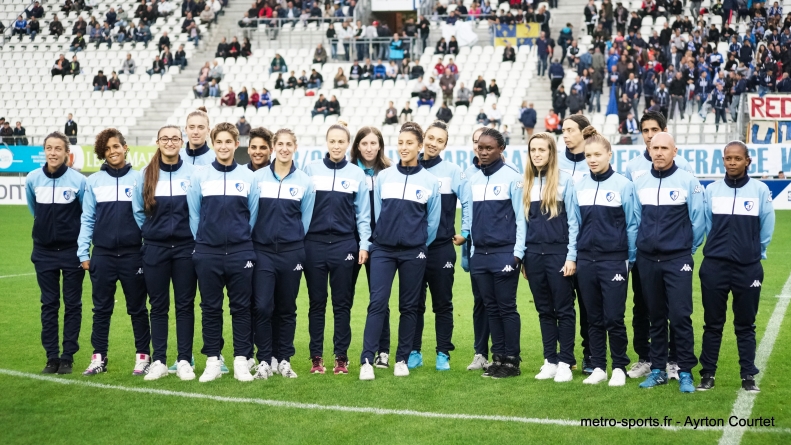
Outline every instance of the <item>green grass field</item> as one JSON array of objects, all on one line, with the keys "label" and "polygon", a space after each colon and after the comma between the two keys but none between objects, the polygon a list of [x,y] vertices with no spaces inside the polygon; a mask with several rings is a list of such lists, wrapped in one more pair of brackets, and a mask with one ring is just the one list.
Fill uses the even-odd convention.
[{"label": "green grass field", "polygon": [[[46,362],[40,342],[40,314],[39,291],[30,261],[32,219],[25,207],[9,207],[0,210],[0,227],[5,235],[0,264],[0,442],[5,443],[155,443],[197,442],[234,443],[272,439],[283,443],[358,443],[463,443],[488,441],[518,443],[624,443],[657,444],[678,443],[715,444],[723,437],[722,429],[688,429],[580,427],[580,418],[671,418],[682,423],[686,417],[728,419],[740,390],[738,359],[732,326],[726,326],[715,390],[704,393],[680,394],[677,382],[653,390],[640,390],[632,379],[622,388],[582,385],[583,376],[577,371],[573,382],[562,384],[532,379],[542,363],[538,320],[526,281],[521,280],[517,299],[522,320],[522,377],[498,382],[464,370],[472,357],[472,300],[468,276],[457,263],[454,299],[455,325],[451,372],[440,373],[434,370],[433,314],[427,313],[424,340],[424,367],[413,371],[408,378],[394,378],[391,370],[377,370],[375,382],[359,382],[356,360],[360,352],[367,300],[365,278],[358,283],[358,299],[352,314],[351,375],[308,375],[307,290],[300,292],[296,347],[297,355],[291,359],[299,378],[293,380],[275,376],[267,381],[241,383],[228,376],[212,383],[183,382],[173,376],[149,383],[131,375],[134,351],[130,323],[119,287],[110,335],[109,372],[89,379],[80,375],[90,359],[91,295],[87,274],[85,279],[81,350],[75,357],[75,374],[60,379],[73,383],[68,385],[34,378]],[[763,391],[756,397],[751,417],[775,417],[774,428],[747,428],[740,442],[748,444],[791,444],[791,381],[782,375],[791,359],[791,317],[785,317],[760,385]],[[757,324],[757,337],[759,344],[791,269],[791,212],[778,212],[778,222],[769,251]],[[700,352],[703,319],[699,287],[696,279],[694,321],[696,354]],[[206,360],[201,354],[200,311],[197,307],[195,351],[198,376]],[[392,351],[397,341],[397,300],[391,297]],[[332,322],[328,319],[324,359],[331,363]],[[224,356],[230,357],[230,317],[226,309]],[[171,310],[169,363],[175,356],[175,324]],[[437,413],[503,417],[497,418],[431,417]],[[376,408],[390,411],[346,411],[330,407]],[[627,324],[631,339],[631,303],[627,303]],[[550,419],[555,423],[541,424],[534,419]],[[575,355],[581,360],[579,339]],[[394,410],[410,410],[422,413],[405,413]],[[175,391],[154,393],[148,389]],[[699,366],[692,372],[697,381]]]}]

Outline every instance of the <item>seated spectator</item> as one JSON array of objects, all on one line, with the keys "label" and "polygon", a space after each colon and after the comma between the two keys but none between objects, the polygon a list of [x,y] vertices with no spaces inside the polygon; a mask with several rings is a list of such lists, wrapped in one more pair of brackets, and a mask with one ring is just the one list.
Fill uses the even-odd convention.
[{"label": "seated spectator", "polygon": [[68,74],[75,76],[81,74],[81,70],[79,61],[78,60],[76,55],[74,55],[71,62],[69,63],[68,68]]},{"label": "seated spectator", "polygon": [[108,79],[104,74],[102,70],[99,70],[97,75],[93,79],[93,85],[94,91],[105,91],[108,87]]},{"label": "seated spectator", "polygon": [[229,44],[228,51],[229,56],[235,58],[233,59],[237,59],[241,54],[241,46],[236,36],[235,35],[232,39],[231,43]]},{"label": "seated spectator", "polygon": [[32,6],[29,6],[25,11],[26,17],[29,19],[35,18],[40,20],[44,15],[44,9],[37,0],[35,1]]},{"label": "seated spectator", "polygon": [[119,6],[119,8],[116,14],[117,18],[117,20],[115,26],[118,27],[124,27],[128,25],[129,21],[128,15],[124,8]]},{"label": "seated spectator", "polygon": [[15,140],[15,144],[19,146],[25,146],[29,145],[28,140],[25,136],[26,136],[26,130],[22,125],[20,121],[16,121],[16,126],[13,130],[13,135]]},{"label": "seated spectator", "polygon": [[10,121],[3,122],[2,128],[0,128],[0,137],[2,137],[2,142],[8,145],[15,145],[13,130],[10,126]]},{"label": "seated spectator", "polygon": [[236,95],[231,86],[229,86],[228,89],[227,93],[222,97],[221,101],[221,105],[228,106],[235,106],[236,104]]},{"label": "seated spectator", "polygon": [[297,87],[302,88],[308,88],[308,78],[307,78],[305,70],[302,70],[300,77],[297,80]]},{"label": "seated spectator", "polygon": [[219,43],[217,47],[217,51],[215,53],[215,57],[224,58],[228,57],[229,55],[229,45],[227,41],[226,37],[222,37],[221,42]]},{"label": "seated spectator", "polygon": [[[27,21],[23,19],[21,15],[19,15],[16,21],[13,22],[12,37],[15,35],[19,35],[19,41],[21,41],[23,36],[28,35],[27,28]],[[9,129],[10,131],[10,126]]]},{"label": "seated spectator", "polygon": [[261,93],[260,96],[258,104],[258,108],[259,108],[266,105],[269,110],[274,105],[273,101],[269,92],[266,88],[263,88]]},{"label": "seated spectator", "polygon": [[399,120],[403,123],[407,122],[412,121],[413,110],[411,109],[411,105],[409,101],[407,101],[401,111],[399,115]]},{"label": "seated spectator", "polygon": [[339,67],[335,77],[334,78],[334,87],[337,88],[349,88],[348,80],[347,79],[343,71],[343,68]]},{"label": "seated spectator", "polygon": [[209,5],[206,5],[204,9],[200,14],[199,17],[201,21],[201,24],[206,25],[209,29],[211,25],[215,20],[215,14]]},{"label": "seated spectator", "polygon": [[256,89],[252,87],[252,91],[249,97],[249,103],[255,107],[257,109],[259,106],[260,96]]},{"label": "seated spectator", "polygon": [[212,79],[209,85],[209,97],[221,97],[221,93],[219,83],[217,79]]},{"label": "seated spectator", "polygon": [[492,123],[499,127],[501,125],[502,117],[501,111],[497,109],[497,104],[493,103],[490,109],[486,113],[488,121],[487,124]]},{"label": "seated spectator", "polygon": [[269,73],[271,74],[275,72],[289,72],[285,61],[280,54],[276,54],[272,61],[270,65]]},{"label": "seated spectator", "polygon": [[495,96],[499,98],[500,96],[499,88],[497,84],[496,83],[496,79],[492,79],[488,88],[488,94],[491,95]]},{"label": "seated spectator", "polygon": [[[165,47],[171,47],[171,42],[168,36],[168,35],[167,31],[164,31],[162,36],[160,38],[158,44],[158,49],[160,52],[164,50]],[[224,42],[225,38],[223,38]]]},{"label": "seated spectator", "polygon": [[328,102],[327,113],[327,115],[340,115],[341,111],[341,108],[339,102],[334,94],[333,94]]},{"label": "seated spectator", "polygon": [[314,105],[314,109],[310,111],[312,116],[313,117],[320,114],[326,118],[328,111],[328,102],[325,98],[323,94],[320,94],[317,100]]},{"label": "seated spectator", "polygon": [[440,107],[436,114],[437,119],[446,123],[449,123],[453,116],[452,111],[448,108],[447,103],[443,102]]},{"label": "seated spectator", "polygon": [[251,43],[249,39],[250,38],[245,37],[242,44],[241,49],[241,55],[246,58],[251,56],[252,54]]},{"label": "seated spectator", "polygon": [[237,107],[241,107],[246,109],[249,103],[249,95],[247,90],[246,87],[242,87],[238,95],[237,96]]},{"label": "seated spectator", "polygon": [[415,66],[412,67],[409,76],[410,79],[416,79],[424,76],[425,72],[425,71],[422,66],[416,63],[415,62]]},{"label": "seated spectator", "polygon": [[369,58],[366,58],[365,64],[364,64],[362,69],[361,80],[372,80],[374,73],[374,67],[371,62]]},{"label": "seated spectator", "polygon": [[472,91],[473,93],[473,97],[478,96],[485,96],[487,93],[487,89],[485,81],[482,76],[479,75],[476,81],[474,82]]},{"label": "seated spectator", "polygon": [[562,130],[560,126],[560,117],[555,113],[554,109],[550,109],[546,117],[544,122],[546,131],[551,133],[558,134],[562,134]]},{"label": "seated spectator", "polygon": [[245,12],[243,17],[242,19],[238,21],[238,26],[242,28],[256,28],[257,26],[257,20],[251,18],[249,12]]},{"label": "seated spectator", "polygon": [[84,17],[78,16],[77,20],[75,21],[73,26],[72,29],[72,35],[77,35],[79,32],[80,34],[85,35],[87,31],[87,24],[83,18]]},{"label": "seated spectator", "polygon": [[147,46],[152,37],[151,32],[149,26],[141,22],[141,24],[136,28],[134,37],[136,42],[143,42],[145,47],[147,48]]},{"label": "seated spectator", "polygon": [[115,25],[117,21],[117,13],[116,13],[114,8],[112,6],[107,13],[105,15],[105,20],[111,27],[115,26]]},{"label": "seated spectator", "polygon": [[247,122],[245,116],[241,116],[238,121],[235,125],[239,133],[239,136],[249,136],[250,134],[251,129],[251,125]]},{"label": "seated spectator", "polygon": [[450,40],[448,44],[448,54],[453,54],[451,55],[457,56],[459,53],[459,47],[458,42],[455,36],[451,36]]},{"label": "seated spectator", "polygon": [[441,89],[438,84],[433,77],[430,77],[427,86],[427,88],[433,97],[431,98],[436,100],[437,96],[442,93]]},{"label": "seated spectator", "polygon": [[160,56],[161,59],[165,67],[168,68],[174,64],[174,60],[173,56],[168,47],[165,47],[164,50]]},{"label": "seated spectator", "polygon": [[508,129],[508,125],[504,125],[503,124],[501,133],[504,139],[506,146],[511,144],[510,143],[510,132]]},{"label": "seated spectator", "polygon": [[311,88],[320,89],[323,82],[323,76],[314,69],[312,69],[311,74],[308,81],[307,88]]},{"label": "seated spectator", "polygon": [[379,79],[385,79],[386,77],[386,73],[387,71],[385,66],[382,62],[381,59],[379,59],[373,69],[373,75],[372,79],[376,80]]},{"label": "seated spectator", "polygon": [[152,68],[146,71],[149,76],[156,74],[164,75],[165,71],[165,66],[161,59],[159,55],[156,55],[154,60],[152,64]]},{"label": "seated spectator", "polygon": [[62,5],[61,6],[61,11],[64,12],[66,17],[68,17],[69,13],[76,10],[76,8],[72,0],[65,0],[64,4]]},{"label": "seated spectator", "polygon": [[120,89],[121,82],[116,72],[114,70],[111,75],[111,77],[108,81],[108,89],[112,91],[116,91]]},{"label": "seated spectator", "polygon": [[388,101],[388,107],[385,113],[385,119],[383,123],[385,125],[393,125],[399,123],[399,118],[397,114],[397,110],[394,106],[394,104],[392,101]]},{"label": "seated spectator", "polygon": [[505,62],[515,62],[516,58],[515,49],[511,46],[510,42],[507,42],[504,50],[503,53],[502,61]]},{"label": "seated spectator", "polygon": [[134,17],[139,18],[144,18],[146,14],[148,7],[146,0],[141,0],[140,4],[137,7],[134,14]]},{"label": "seated spectator", "polygon": [[457,91],[455,106],[469,106],[472,99],[472,91],[464,86],[463,81]]},{"label": "seated spectator", "polygon": [[186,55],[183,43],[176,52],[174,56],[174,64],[178,65],[183,70],[188,64]]},{"label": "seated spectator", "polygon": [[488,125],[489,122],[488,117],[484,111],[484,109],[480,109],[480,110],[476,117],[476,122],[479,124],[484,125]]},{"label": "seated spectator", "polygon": [[99,34],[96,41],[96,46],[97,50],[101,43],[107,43],[110,49],[112,45],[112,36],[111,29],[108,23],[106,21],[99,30]]},{"label": "seated spectator", "polygon": [[208,96],[208,83],[204,80],[200,80],[193,88],[194,98],[203,98]]},{"label": "seated spectator", "polygon": [[414,64],[411,62],[409,58],[405,58],[402,62],[398,69],[398,78],[405,80],[411,79],[411,73]]},{"label": "seated spectator", "polygon": [[297,79],[295,75],[294,71],[291,71],[289,77],[286,82],[286,89],[296,89],[297,87]]},{"label": "seated spectator", "polygon": [[386,68],[386,78],[389,79],[395,80],[398,76],[398,68],[395,61],[391,60]]},{"label": "seated spectator", "polygon": [[48,27],[50,34],[58,38],[64,33],[63,23],[59,20],[57,15],[54,15],[53,18]]},{"label": "seated spectator", "polygon": [[319,43],[314,51],[313,59],[313,63],[324,64],[327,62],[327,52],[323,47],[321,43]]},{"label": "seated spectator", "polygon": [[167,17],[173,14],[175,7],[172,3],[166,0],[161,0],[157,7],[157,13],[159,17]]},{"label": "seated spectator", "polygon": [[64,54],[60,54],[59,58],[56,61],[53,65],[51,71],[52,76],[61,75],[63,78],[68,72],[68,62],[65,58]]},{"label": "seated spectator", "polygon": [[451,58],[446,68],[448,70],[453,74],[456,79],[458,79],[459,75],[459,69],[457,64],[456,64],[452,58]]},{"label": "seated spectator", "polygon": [[444,55],[448,53],[448,47],[446,42],[444,38],[440,38],[435,48],[435,54],[440,54]]},{"label": "seated spectator", "polygon": [[434,96],[432,92],[425,86],[419,94],[418,107],[426,105],[433,106],[434,102]]},{"label": "seated spectator", "polygon": [[224,76],[223,67],[219,65],[217,61],[215,60],[211,69],[210,70],[208,75],[209,79],[214,79],[218,82],[220,82]]},{"label": "seated spectator", "polygon": [[[181,26],[182,33],[189,33],[191,30],[196,28],[197,26],[191,12],[188,12]],[[134,15],[137,16],[137,13]]]},{"label": "seated spectator", "polygon": [[439,76],[443,74],[444,73],[446,68],[442,62],[442,58],[439,58],[436,63],[434,67],[435,74]]}]

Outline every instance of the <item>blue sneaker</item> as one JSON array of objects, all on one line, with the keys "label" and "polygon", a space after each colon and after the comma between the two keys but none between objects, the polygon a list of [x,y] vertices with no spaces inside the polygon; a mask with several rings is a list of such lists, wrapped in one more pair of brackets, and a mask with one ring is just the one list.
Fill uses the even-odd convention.
[{"label": "blue sneaker", "polygon": [[221,354],[219,358],[221,370],[222,375],[223,374],[228,374],[229,372],[229,370],[225,363],[224,358]]},{"label": "blue sneaker", "polygon": [[440,352],[437,354],[436,365],[436,370],[441,371],[446,371],[450,370],[449,360],[449,356],[444,353]]},{"label": "blue sneaker", "polygon": [[682,393],[691,393],[695,392],[694,380],[689,372],[679,372],[679,388]]},{"label": "blue sneaker", "polygon": [[[177,371],[178,360],[176,360],[172,366],[168,368],[168,373],[171,374],[175,374]],[[190,364],[194,371],[195,367],[194,355],[193,355],[190,360]]]},{"label": "blue sneaker", "polygon": [[408,360],[408,364],[407,362],[408,369],[414,369],[423,365],[422,353],[418,351],[413,350],[410,354]]},{"label": "blue sneaker", "polygon": [[643,382],[639,384],[639,388],[652,388],[659,385],[663,385],[667,384],[668,380],[666,372],[658,369],[653,369]]}]

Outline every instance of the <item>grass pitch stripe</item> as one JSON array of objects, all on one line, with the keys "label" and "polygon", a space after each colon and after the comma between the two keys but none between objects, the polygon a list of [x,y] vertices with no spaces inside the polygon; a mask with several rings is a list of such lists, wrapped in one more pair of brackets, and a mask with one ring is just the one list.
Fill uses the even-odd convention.
[{"label": "grass pitch stripe", "polygon": [[18,274],[10,275],[0,276],[0,279],[7,278],[11,278],[18,277],[35,275],[37,273],[27,273],[23,274]]},{"label": "grass pitch stripe", "polygon": [[[757,348],[755,360],[755,365],[761,372],[755,376],[756,385],[758,385],[766,371],[766,366],[777,338],[791,298],[791,274],[783,288],[774,309],[766,328],[764,335]],[[757,394],[739,390],[737,398],[732,409],[731,416],[736,416],[740,418],[748,418],[751,414]],[[747,427],[728,427],[724,428],[719,445],[739,445]]]},{"label": "grass pitch stripe", "polygon": [[[186,392],[105,384],[76,379],[67,379],[0,368],[0,375],[4,375],[50,382],[65,385],[70,385],[137,393],[217,401],[218,402],[253,404],[276,407],[311,410],[358,413],[385,416],[389,415],[456,420],[467,420],[495,422],[507,422],[568,427],[582,427],[581,422],[567,419],[531,418],[511,416],[482,415],[442,413],[408,410],[316,404],[251,398],[228,397]],[[694,431],[722,431],[723,427],[710,427],[700,426],[696,428],[679,426],[664,426],[650,427],[637,427],[633,429],[661,429],[675,431],[687,430]],[[753,431],[765,433],[791,434],[791,428],[761,428]]]}]

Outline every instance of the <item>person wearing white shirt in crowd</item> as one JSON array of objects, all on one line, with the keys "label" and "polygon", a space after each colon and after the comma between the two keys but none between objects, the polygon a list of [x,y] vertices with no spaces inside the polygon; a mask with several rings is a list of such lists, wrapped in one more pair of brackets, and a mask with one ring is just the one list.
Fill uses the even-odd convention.
[{"label": "person wearing white shirt in crowd", "polygon": [[491,108],[486,113],[489,123],[494,123],[498,127],[500,126],[502,118],[502,114],[497,108],[497,104],[493,103]]},{"label": "person wearing white shirt in crowd", "polygon": [[175,7],[172,3],[166,0],[161,0],[157,6],[158,15],[162,17],[169,16],[173,11]]},{"label": "person wearing white shirt in crowd", "polygon": [[419,96],[420,92],[423,91],[423,88],[427,88],[428,86],[424,81],[422,76],[417,79],[417,81],[414,85],[414,86],[410,96],[415,97]]}]

